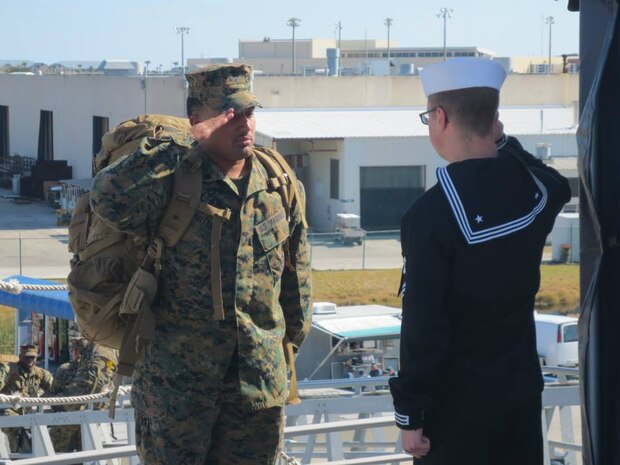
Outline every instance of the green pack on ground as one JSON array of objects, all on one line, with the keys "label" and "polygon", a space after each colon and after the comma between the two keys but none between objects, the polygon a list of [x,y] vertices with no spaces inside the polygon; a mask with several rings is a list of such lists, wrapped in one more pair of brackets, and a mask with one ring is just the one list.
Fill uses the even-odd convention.
[{"label": "green pack on ground", "polygon": [[[115,230],[94,214],[90,207],[90,193],[85,193],[80,197],[74,209],[69,227],[69,251],[74,253],[68,278],[69,298],[76,315],[76,321],[84,337],[101,345],[119,350],[118,374],[131,376],[141,343],[153,339],[154,323],[150,307],[157,294],[158,261],[166,248],[174,247],[186,231],[201,201],[202,173],[198,167],[200,150],[188,150],[188,155],[174,173],[174,193],[160,223],[158,236],[152,241],[148,238],[138,238]],[[136,152],[144,138],[171,139],[186,142],[191,139],[189,119],[163,115],[148,114],[123,122],[104,135],[101,150],[95,158],[95,169],[98,171]],[[295,204],[301,209],[305,228],[305,207],[294,172],[280,154],[268,148],[256,147],[253,153],[269,174],[269,187],[280,194],[288,218]],[[294,374],[292,347],[284,347],[289,367]],[[214,207],[212,213],[214,223],[213,234],[217,234],[218,212]],[[219,254],[215,253],[211,259],[213,268],[219,270]],[[218,294],[214,292],[214,308],[221,304]],[[296,402],[296,393],[291,382],[291,402]],[[220,238],[216,237],[213,243],[220,243]]]}]

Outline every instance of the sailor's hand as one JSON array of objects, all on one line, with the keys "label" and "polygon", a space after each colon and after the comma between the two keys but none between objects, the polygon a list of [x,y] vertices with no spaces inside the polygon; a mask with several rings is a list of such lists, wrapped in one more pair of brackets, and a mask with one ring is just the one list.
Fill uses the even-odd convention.
[{"label": "sailor's hand", "polygon": [[416,430],[402,430],[402,445],[405,452],[411,455],[415,458],[423,458],[428,454],[431,448],[431,444],[429,439],[423,435],[423,427]]},{"label": "sailor's hand", "polygon": [[208,149],[209,145],[209,141],[215,131],[229,122],[235,115],[234,109],[230,108],[221,114],[204,120],[192,126],[190,130],[192,135],[203,150]]}]

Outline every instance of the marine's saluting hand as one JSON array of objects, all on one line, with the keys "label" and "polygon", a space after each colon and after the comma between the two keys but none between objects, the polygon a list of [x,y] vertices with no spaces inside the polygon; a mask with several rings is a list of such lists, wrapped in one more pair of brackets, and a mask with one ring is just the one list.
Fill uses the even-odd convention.
[{"label": "marine's saluting hand", "polygon": [[203,150],[208,148],[209,144],[209,139],[216,130],[225,125],[235,116],[235,111],[231,107],[229,109],[217,116],[212,118],[208,118],[193,125],[192,125],[190,130],[192,135]]}]

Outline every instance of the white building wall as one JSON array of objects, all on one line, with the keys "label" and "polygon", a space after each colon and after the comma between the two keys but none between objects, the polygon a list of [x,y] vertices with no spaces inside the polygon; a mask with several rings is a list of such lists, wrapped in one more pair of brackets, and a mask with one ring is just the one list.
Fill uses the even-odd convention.
[{"label": "white building wall", "polygon": [[92,160],[92,116],[109,117],[109,126],[113,127],[122,121],[146,112],[171,114],[181,116],[185,115],[184,102],[184,80],[177,76],[148,78],[145,92],[142,78],[114,77],[98,75],[58,75],[26,76],[0,75],[0,105],[9,106],[9,132],[11,153],[37,158],[40,110],[53,111],[54,155],[55,160],[67,160],[73,168],[73,178],[90,177]]},{"label": "white building wall", "polygon": [[308,175],[309,182],[305,184],[307,197],[307,216],[309,224],[314,231],[334,231],[336,214],[342,211],[342,205],[339,199],[330,199],[330,160],[335,159],[340,161],[339,172],[339,197],[343,199],[345,171],[345,166],[343,162],[343,141],[337,140],[326,140],[305,143],[306,152],[309,154],[308,161],[309,168]]},{"label": "white building wall", "polygon": [[345,183],[343,187],[344,195],[355,200],[350,210],[351,213],[360,214],[360,167],[404,166],[424,166],[425,190],[433,186],[437,181],[435,173],[437,167],[445,166],[445,162],[437,155],[428,137],[403,137],[401,138],[354,138],[346,139],[344,144],[345,162]]},{"label": "white building wall", "polygon": [[578,263],[580,260],[580,246],[579,223],[579,213],[560,213],[556,219],[551,235],[552,249],[552,259],[559,262],[562,258],[562,248],[567,245],[570,246],[570,253],[568,258],[570,263]]}]

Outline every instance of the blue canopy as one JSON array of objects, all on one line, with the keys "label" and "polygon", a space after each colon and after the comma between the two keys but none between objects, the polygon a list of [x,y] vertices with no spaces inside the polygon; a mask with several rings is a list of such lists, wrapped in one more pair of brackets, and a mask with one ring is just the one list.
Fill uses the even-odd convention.
[{"label": "blue canopy", "polygon": [[[13,307],[26,312],[34,312],[69,320],[74,320],[74,313],[68,298],[68,290],[52,291],[46,291],[24,290],[19,294],[12,294],[8,292],[0,290],[0,305]],[[57,285],[60,283],[18,275],[14,275],[4,279],[2,281],[16,280],[21,284],[50,285]]]}]

